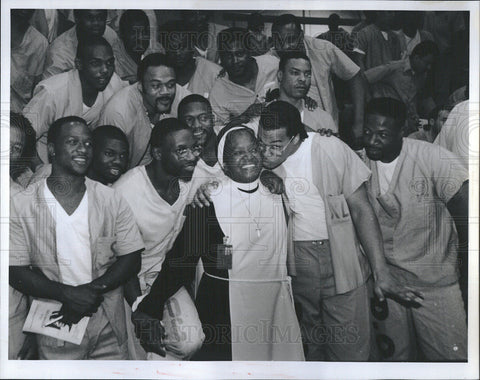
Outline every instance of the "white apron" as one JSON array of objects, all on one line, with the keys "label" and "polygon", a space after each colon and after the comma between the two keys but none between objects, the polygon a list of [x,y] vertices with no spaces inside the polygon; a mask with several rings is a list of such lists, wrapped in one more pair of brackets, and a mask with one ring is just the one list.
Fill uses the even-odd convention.
[{"label": "white apron", "polygon": [[239,191],[236,184],[227,178],[216,193],[212,195],[218,220],[224,234],[228,236],[233,247],[232,268],[229,272],[229,287],[232,351],[232,360],[285,361],[289,360],[304,361],[304,356],[299,325],[295,313],[290,283],[286,268],[286,243],[287,229],[280,196],[270,194],[268,190],[261,185],[256,192],[249,194]]}]

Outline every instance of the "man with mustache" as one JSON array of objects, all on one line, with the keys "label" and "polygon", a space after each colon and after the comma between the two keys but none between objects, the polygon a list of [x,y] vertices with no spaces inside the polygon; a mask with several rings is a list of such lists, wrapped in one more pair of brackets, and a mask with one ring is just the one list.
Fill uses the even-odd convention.
[{"label": "man with mustache", "polygon": [[[174,118],[168,118],[158,122],[152,131],[150,142],[152,161],[145,166],[139,166],[130,170],[113,186],[131,206],[147,249],[142,253],[142,263],[140,273],[129,283],[126,293],[127,302],[131,305],[139,296],[147,294],[160,271],[167,252],[171,247],[183,224],[184,218],[182,214],[188,202],[188,195],[192,186],[192,176],[203,148],[195,140],[188,126],[181,121]],[[181,359],[188,358],[202,345],[201,330],[192,301],[184,287],[169,302],[167,309],[172,310],[166,316],[165,325],[178,330],[166,332],[171,337],[167,346],[167,359]],[[133,325],[130,325],[129,334],[131,339],[129,343],[130,359],[156,358],[144,351],[134,336]],[[188,342],[175,342],[174,336],[188,333]],[[141,343],[148,350],[150,342],[142,336]],[[177,321],[176,327],[172,327],[171,319]],[[134,318],[141,319],[139,313],[134,314]],[[181,331],[185,325],[191,330]],[[132,315],[128,306],[126,315]],[[192,330],[196,325],[198,330]]]},{"label": "man with mustache", "polygon": [[205,335],[204,346],[193,359],[198,360],[304,360],[299,328],[293,306],[287,273],[286,260],[287,254],[286,223],[280,194],[272,194],[260,183],[259,178],[262,168],[260,151],[253,130],[241,125],[220,131],[217,148],[218,161],[226,176],[217,191],[211,195],[212,201],[211,207],[197,208],[187,207],[184,226],[167,255],[149,294],[140,303],[137,309],[152,321],[165,319],[165,306],[172,295],[191,283],[194,277],[197,263],[201,257],[205,269],[196,295],[196,305]]},{"label": "man with mustache", "polygon": [[91,130],[97,126],[104,106],[114,93],[126,85],[114,72],[115,62],[111,45],[102,37],[93,37],[79,43],[77,49],[77,56],[75,60],[76,69],[56,75],[39,83],[35,89],[33,97],[24,109],[23,114],[30,120],[39,140],[37,144],[38,155],[43,163],[47,163],[46,134],[50,125],[56,120],[65,116],[78,116],[84,118]]},{"label": "man with mustache", "polygon": [[149,148],[149,143],[152,127],[162,118],[176,117],[178,104],[189,92],[176,83],[175,70],[165,55],[160,53],[154,53],[145,57],[140,63],[138,69],[138,82],[130,85],[118,92],[105,106],[101,120],[102,124],[118,126],[125,133],[129,142],[130,149],[129,168],[149,163],[151,159]]},{"label": "man with mustache", "polygon": [[107,10],[83,9],[74,9],[74,16],[76,25],[56,38],[48,48],[42,80],[52,76],[75,68],[75,54],[79,42],[87,42],[91,39],[97,37],[104,37],[110,44],[116,57],[119,46],[121,43],[115,31],[106,25],[107,15]]},{"label": "man with mustache", "polygon": [[17,193],[12,201],[10,224],[10,285],[21,292],[32,297],[56,301],[61,304],[62,323],[75,324],[85,317],[90,317],[84,336],[80,345],[38,334],[37,339],[40,359],[111,359],[122,360],[127,358],[126,345],[126,327],[123,306],[123,285],[140,269],[140,254],[144,246],[131,211],[126,202],[112,189],[85,177],[92,158],[91,133],[85,121],[77,116],[69,116],[55,121],[48,131],[48,148],[52,163],[52,175],[29,187],[27,191]]},{"label": "man with mustache", "polygon": [[305,107],[305,99],[310,89],[312,78],[312,69],[310,60],[306,54],[301,52],[289,52],[282,55],[279,66],[277,77],[280,87],[280,95],[278,99],[289,103],[295,106],[299,111],[301,116],[302,122],[313,130],[323,130],[328,134],[338,134],[338,127],[334,122],[331,115],[319,107],[312,109]]},{"label": "man with mustache", "polygon": [[339,112],[336,102],[335,94],[331,77],[335,75],[340,79],[346,82],[351,93],[353,108],[353,124],[347,134],[351,146],[355,149],[361,148],[361,137],[363,129],[364,89],[364,82],[361,76],[359,67],[336,46],[327,41],[304,35],[297,17],[291,14],[284,14],[277,17],[272,26],[272,35],[274,46],[274,53],[279,56],[289,51],[295,50],[304,52],[310,58],[312,69],[312,78],[311,85],[308,95],[318,103],[319,107],[331,114],[335,123],[339,124]]},{"label": "man with mustache", "polygon": [[246,44],[248,40],[248,30],[241,28],[230,28],[219,32],[217,39],[221,65],[226,70],[226,75],[217,79],[210,93],[209,99],[216,119],[215,125],[224,125],[233,117],[238,116],[254,103],[259,102],[264,102],[268,91],[278,87],[276,83],[276,73],[278,69],[278,59],[270,55],[252,57]]},{"label": "man with mustache", "polygon": [[[391,361],[425,360],[430,361],[467,361],[467,338],[466,315],[459,284],[458,267],[458,253],[461,241],[468,241],[468,226],[465,222],[468,218],[468,171],[458,163],[458,158],[452,153],[437,145],[402,137],[407,115],[407,107],[401,102],[392,98],[375,98],[367,104],[364,137],[365,149],[372,175],[367,186],[370,200],[380,223],[383,238],[388,269],[398,283],[417,287],[424,295],[420,305],[415,302],[400,302],[394,299],[387,299],[388,316],[378,323],[380,331],[394,343],[391,352],[382,358]],[[418,356],[418,348],[423,355]]]},{"label": "man with mustache", "polygon": [[188,24],[181,24],[177,21],[169,21],[160,27],[159,39],[164,47],[168,57],[174,66],[176,74],[176,79],[178,84],[185,88],[193,94],[198,94],[208,98],[212,87],[218,75],[222,68],[215,63],[195,54],[195,44],[198,38],[197,32]]}]

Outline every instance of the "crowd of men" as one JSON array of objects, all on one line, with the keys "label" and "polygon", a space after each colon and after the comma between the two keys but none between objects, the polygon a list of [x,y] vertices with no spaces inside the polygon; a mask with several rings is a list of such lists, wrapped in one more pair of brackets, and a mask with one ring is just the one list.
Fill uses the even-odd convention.
[{"label": "crowd of men", "polygon": [[[300,19],[289,13],[274,18],[269,39],[261,13],[251,14],[247,28],[231,27],[209,34],[209,12],[183,11],[180,19],[162,22],[152,10],[11,10],[11,31],[9,359],[412,361],[467,361],[468,193],[468,78],[455,73],[451,51],[469,28],[463,13],[369,11],[350,34],[339,26],[343,20],[334,12],[328,19],[329,31],[315,38],[305,34]],[[49,335],[47,323],[42,334],[23,331],[33,300],[51,300],[57,307],[57,329],[68,330],[86,320],[86,329],[79,344]]]}]

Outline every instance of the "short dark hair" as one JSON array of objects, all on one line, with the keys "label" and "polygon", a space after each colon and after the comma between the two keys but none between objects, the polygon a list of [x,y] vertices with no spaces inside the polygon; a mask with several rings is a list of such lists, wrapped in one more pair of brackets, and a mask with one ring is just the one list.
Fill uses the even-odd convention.
[{"label": "short dark hair", "polygon": [[152,53],[143,58],[138,66],[137,73],[137,77],[138,81],[142,83],[145,74],[148,67],[165,66],[170,68],[174,71],[174,68],[171,62],[164,53]]},{"label": "short dark hair", "polygon": [[178,106],[178,112],[177,110],[178,117],[185,112],[185,108],[190,104],[195,103],[201,103],[206,105],[208,109],[209,112],[212,112],[212,108],[210,102],[204,97],[198,94],[191,94],[182,99]]},{"label": "short dark hair", "polygon": [[[74,9],[73,11],[74,17],[75,19],[83,17],[83,16],[87,10],[88,11],[92,10],[96,11],[97,9]],[[104,12],[105,18],[106,21],[108,15],[108,11],[105,9],[99,9],[100,11]]]},{"label": "short dark hair", "polygon": [[288,61],[292,59],[303,59],[309,62],[310,62],[310,60],[308,56],[303,52],[299,51],[289,51],[282,54],[280,59],[279,66],[279,71],[283,72]]},{"label": "short dark hair", "polygon": [[58,119],[54,121],[52,125],[50,127],[47,134],[47,143],[56,143],[61,130],[64,124],[75,122],[81,123],[87,126],[87,125],[86,121],[82,118],[77,116],[67,116]]},{"label": "short dark hair", "polygon": [[113,50],[109,42],[104,38],[100,36],[93,36],[86,39],[82,39],[78,41],[77,49],[76,54],[76,58],[80,59],[85,57],[87,53],[88,50],[95,46],[104,46],[112,50],[113,53]]},{"label": "short dark hair", "polygon": [[276,18],[272,24],[271,31],[273,39],[274,38],[278,37],[278,34],[281,28],[286,25],[291,24],[295,24],[296,28],[300,31],[301,31],[301,26],[300,22],[298,18],[292,14],[282,14]]},{"label": "short dark hair", "polygon": [[123,12],[120,18],[119,25],[119,30],[120,34],[121,34],[125,33],[127,26],[133,21],[137,20],[141,20],[147,23],[148,27],[150,24],[148,17],[144,11],[142,10],[135,9],[133,10],[127,10]]},{"label": "short dark hair", "polygon": [[219,53],[223,53],[227,49],[227,45],[237,41],[241,43],[244,48],[248,51],[248,39],[250,35],[247,29],[238,27],[229,28],[225,29],[218,33],[217,40],[217,46]]},{"label": "short dark hair", "polygon": [[299,134],[301,139],[306,139],[308,136],[304,126],[302,122],[300,113],[296,107],[287,102],[278,100],[265,107],[260,116],[259,125],[265,130],[275,130],[285,128],[289,138]]},{"label": "short dark hair", "polygon": [[411,56],[417,55],[417,56],[421,57],[425,57],[432,54],[435,59],[439,54],[439,50],[437,45],[435,42],[428,40],[421,42],[415,46],[411,54]]},{"label": "short dark hair", "polygon": [[111,125],[102,125],[94,129],[92,133],[92,143],[94,147],[104,140],[109,139],[113,139],[121,141],[125,143],[129,148],[129,143],[127,137],[123,131],[119,128]]},{"label": "short dark hair", "polygon": [[27,167],[36,156],[36,135],[35,131],[32,126],[30,121],[23,115],[19,113],[10,112],[10,128],[15,127],[19,128],[24,137],[24,147],[22,151],[21,157],[22,165],[22,169],[16,173],[17,176],[21,174]]},{"label": "short dark hair", "polygon": [[165,143],[168,136],[174,132],[182,130],[190,130],[190,128],[182,121],[176,118],[169,118],[163,119],[157,122],[152,130],[150,140],[150,147],[161,147]]},{"label": "short dark hair", "polygon": [[177,20],[170,20],[163,24],[159,27],[158,38],[159,41],[166,50],[171,50],[175,48],[172,44],[175,44],[181,42],[183,38],[187,38],[188,47],[193,49],[196,43],[197,37],[198,32],[193,29],[193,26]]},{"label": "short dark hair", "polygon": [[367,105],[365,111],[365,117],[369,114],[374,114],[392,118],[396,123],[398,127],[403,127],[405,123],[407,115],[407,109],[404,103],[396,99],[385,97],[371,99]]}]

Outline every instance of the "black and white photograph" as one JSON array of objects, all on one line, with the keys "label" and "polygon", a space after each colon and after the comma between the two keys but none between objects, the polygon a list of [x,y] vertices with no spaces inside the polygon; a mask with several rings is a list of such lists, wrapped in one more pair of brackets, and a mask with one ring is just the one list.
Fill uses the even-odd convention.
[{"label": "black and white photograph", "polygon": [[479,378],[479,42],[479,4],[475,2],[357,1],[168,2],[10,1],[1,4],[1,271],[0,378],[461,378]]}]

